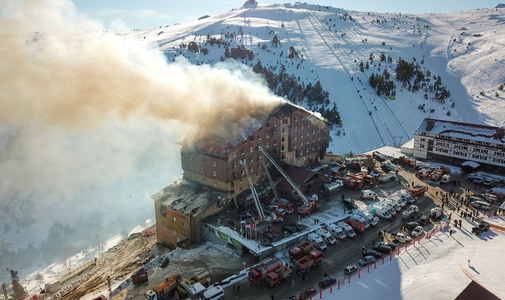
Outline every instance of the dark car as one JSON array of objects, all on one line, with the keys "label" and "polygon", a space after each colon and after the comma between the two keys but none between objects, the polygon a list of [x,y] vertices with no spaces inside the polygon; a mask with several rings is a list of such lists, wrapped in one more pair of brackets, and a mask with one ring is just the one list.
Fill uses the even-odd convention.
[{"label": "dark car", "polygon": [[383,244],[391,248],[393,252],[394,251],[398,248],[398,245],[394,244],[396,243],[390,242],[389,241]]},{"label": "dark car", "polygon": [[164,268],[168,266],[170,262],[170,260],[167,256],[167,258],[165,258],[160,266],[162,268]]},{"label": "dark car", "polygon": [[302,224],[296,223],[290,223],[292,224],[288,224],[291,226],[295,228],[297,229],[295,230],[299,231],[297,232],[305,230],[308,227]]},{"label": "dark car", "polygon": [[287,232],[291,234],[297,232],[297,228],[289,224],[284,224],[286,225],[282,225],[282,229]]},{"label": "dark car", "polygon": [[392,252],[392,248],[386,245],[375,245],[373,248],[373,250],[375,250],[379,252],[384,254],[388,254]]},{"label": "dark car", "polygon": [[336,283],[336,279],[332,276],[330,276],[323,278],[318,284],[318,286],[322,289],[324,289],[331,285],[332,285]]},{"label": "dark car", "polygon": [[426,215],[422,214],[418,220],[418,223],[421,225],[425,225],[430,222],[430,220]]},{"label": "dark car", "polygon": [[418,226],[420,226],[420,224],[416,222],[409,222],[404,225],[405,230],[410,231],[412,230]]},{"label": "dark car", "polygon": [[296,296],[289,296],[284,299],[286,300],[296,300],[300,299]]},{"label": "dark car", "polygon": [[300,293],[299,298],[300,300],[304,300],[309,299],[314,295],[317,294],[317,290],[315,288],[311,287],[309,288],[307,288],[304,292]]},{"label": "dark car", "polygon": [[365,266],[372,263],[376,260],[376,258],[372,256],[365,256],[364,258],[360,259],[358,263],[359,263],[360,266]]},{"label": "dark car", "polygon": [[363,253],[363,257],[368,256],[372,256],[376,258],[376,259],[381,258],[382,258],[383,255],[380,253],[374,250],[368,250]]},{"label": "dark car", "polygon": [[357,266],[353,265],[348,265],[350,266],[345,267],[344,272],[344,274],[349,275],[354,273],[357,272],[358,269]]}]

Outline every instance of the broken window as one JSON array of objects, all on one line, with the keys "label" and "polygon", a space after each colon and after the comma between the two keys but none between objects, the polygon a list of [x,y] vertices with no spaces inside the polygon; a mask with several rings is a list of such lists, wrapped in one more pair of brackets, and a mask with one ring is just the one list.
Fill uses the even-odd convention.
[{"label": "broken window", "polygon": [[167,206],[163,204],[161,204],[160,207],[160,214],[164,217],[168,216],[167,215]]}]

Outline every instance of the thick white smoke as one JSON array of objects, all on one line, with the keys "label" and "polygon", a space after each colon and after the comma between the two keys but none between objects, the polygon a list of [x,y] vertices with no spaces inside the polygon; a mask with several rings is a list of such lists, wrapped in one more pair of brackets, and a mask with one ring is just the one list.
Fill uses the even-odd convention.
[{"label": "thick white smoke", "polygon": [[0,194],[7,196],[0,198],[0,208],[4,213],[0,225],[18,223],[44,222],[45,226],[34,225],[16,234],[11,230],[7,236],[13,239],[21,237],[24,243],[46,237],[33,229],[45,230],[53,219],[71,223],[94,207],[112,215],[116,213],[153,215],[153,207],[148,197],[181,174],[178,148],[174,143],[183,136],[229,135],[231,131],[240,130],[240,124],[277,106],[281,100],[271,94],[249,70],[237,65],[195,66],[182,60],[169,64],[161,52],[141,44],[104,31],[101,24],[77,12],[71,2],[62,0],[0,0],[0,123]]}]

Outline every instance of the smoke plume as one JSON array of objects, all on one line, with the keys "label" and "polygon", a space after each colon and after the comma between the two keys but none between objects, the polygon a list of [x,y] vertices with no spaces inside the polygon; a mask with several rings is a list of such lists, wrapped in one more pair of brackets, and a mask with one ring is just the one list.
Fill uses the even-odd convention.
[{"label": "smoke plume", "polygon": [[194,126],[195,132],[205,135],[210,131],[214,134],[228,133],[230,123],[239,123],[244,116],[254,116],[259,111],[270,109],[280,101],[257,78],[251,82],[252,73],[241,67],[232,69],[228,67],[194,66],[182,60],[168,65],[163,54],[155,49],[150,49],[138,41],[127,40],[111,33],[105,33],[99,24],[77,13],[70,2],[59,0],[3,0],[0,8],[3,12],[0,22],[3,39],[0,60],[2,67],[0,75],[0,118],[14,124],[22,124],[37,117],[49,124],[60,124],[72,128],[88,128],[102,124],[115,115],[125,119],[137,117],[161,120],[175,120]]},{"label": "smoke plume", "polygon": [[282,100],[272,95],[259,77],[240,64],[224,64],[195,66],[182,59],[169,64],[161,52],[140,42],[107,32],[100,23],[78,13],[70,0],[0,0],[0,178],[0,225],[18,225],[18,232],[5,228],[2,232],[6,238],[15,238],[24,243],[45,238],[45,232],[53,219],[70,223],[89,211],[84,208],[93,206],[107,214],[132,214],[141,212],[149,217],[153,214],[149,196],[181,175],[178,147],[173,144],[184,135],[196,138],[209,135],[234,135],[244,126],[279,104]]}]

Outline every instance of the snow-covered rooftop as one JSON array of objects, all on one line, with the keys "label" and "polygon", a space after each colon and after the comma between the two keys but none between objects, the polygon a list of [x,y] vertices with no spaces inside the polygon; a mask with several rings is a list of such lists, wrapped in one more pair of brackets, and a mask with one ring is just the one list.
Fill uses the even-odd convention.
[{"label": "snow-covered rooftop", "polygon": [[[459,139],[463,142],[477,141],[483,143],[495,144],[505,146],[505,139],[503,133],[503,128],[495,127],[491,126],[466,123],[434,119],[425,118],[416,130],[415,134],[424,133],[428,133],[444,137]],[[429,121],[434,121],[434,126],[429,131],[427,126]],[[502,129],[502,133],[498,132]]]}]

